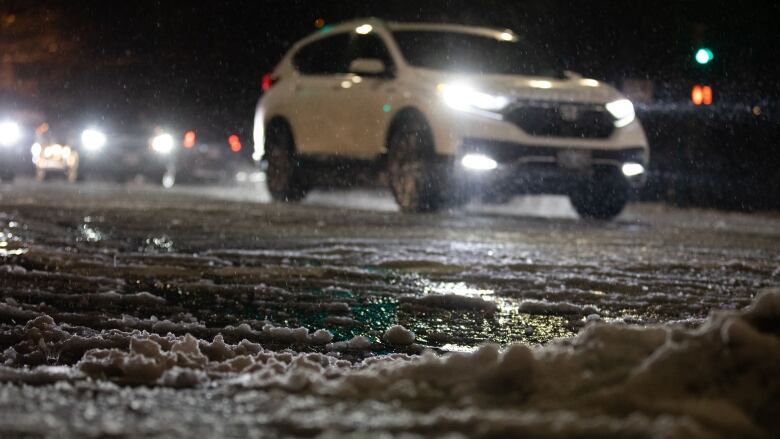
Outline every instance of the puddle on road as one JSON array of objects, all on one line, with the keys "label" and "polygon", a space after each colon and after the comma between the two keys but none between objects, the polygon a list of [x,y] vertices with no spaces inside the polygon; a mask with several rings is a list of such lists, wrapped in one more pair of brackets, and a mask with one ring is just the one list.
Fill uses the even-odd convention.
[{"label": "puddle on road", "polygon": [[100,231],[94,227],[86,223],[81,226],[80,231],[80,236],[76,241],[95,242],[99,242],[104,240],[104,234]]},{"label": "puddle on road", "polygon": [[164,235],[155,236],[145,239],[143,248],[141,249],[143,253],[144,252],[154,253],[157,252],[166,253],[170,253],[175,251],[174,247],[174,243],[172,239],[167,235],[163,234]]},{"label": "puddle on road", "polygon": [[[21,239],[8,230],[0,231],[0,257],[4,257],[21,255],[27,253],[29,250],[22,244]],[[7,226],[14,228],[17,224],[11,221]]]}]

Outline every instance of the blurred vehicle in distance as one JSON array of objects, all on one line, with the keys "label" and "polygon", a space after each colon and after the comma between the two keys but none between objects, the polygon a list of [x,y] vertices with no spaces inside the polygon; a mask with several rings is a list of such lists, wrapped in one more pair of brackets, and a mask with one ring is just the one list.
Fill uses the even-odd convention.
[{"label": "blurred vehicle in distance", "polygon": [[233,133],[228,134],[212,129],[189,129],[183,135],[181,149],[177,157],[177,181],[192,183],[223,183],[233,179],[239,166],[246,160],[241,153],[243,146],[238,135]]},{"label": "blurred vehicle in distance", "polygon": [[81,173],[85,178],[107,178],[120,182],[141,178],[147,181],[167,187],[172,187],[176,179],[176,165],[177,155],[181,148],[182,130],[169,127],[163,124],[138,121],[130,117],[119,117],[111,121],[104,119],[97,123],[81,124],[72,124],[71,131],[78,134],[78,150],[80,151]]},{"label": "blurred vehicle in distance", "polygon": [[68,143],[61,143],[48,136],[39,136],[43,138],[36,142],[31,146],[32,160],[35,166],[35,179],[40,182],[44,181],[53,174],[59,174],[64,175],[69,182],[73,183],[77,181],[79,174],[79,155],[78,151]]},{"label": "blurred vehicle in distance", "polygon": [[566,71],[557,65],[541,50],[508,30],[455,25],[385,22],[373,18],[329,26],[295,44],[273,71],[262,79],[265,92],[257,106],[254,124],[255,159],[264,158],[268,163],[267,186],[275,200],[300,201],[311,188],[346,176],[348,169],[375,169],[386,174],[387,181],[402,212],[424,212],[464,203],[474,196],[500,202],[519,192],[566,194],[582,217],[609,219],[619,214],[628,200],[632,189],[642,185],[649,158],[648,142],[631,102],[610,85]]},{"label": "blurred vehicle in distance", "polygon": [[43,115],[34,111],[17,111],[0,111],[0,181],[5,183],[12,182],[18,174],[28,171],[30,167],[30,146],[33,142],[36,127],[40,125]]}]

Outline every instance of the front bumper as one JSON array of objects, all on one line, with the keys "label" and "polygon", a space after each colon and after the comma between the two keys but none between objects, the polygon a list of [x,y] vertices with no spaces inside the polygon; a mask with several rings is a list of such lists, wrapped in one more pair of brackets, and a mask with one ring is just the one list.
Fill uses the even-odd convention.
[{"label": "front bumper", "polygon": [[[646,182],[645,172],[629,176],[623,174],[622,168],[625,163],[636,163],[646,168],[648,160],[646,148],[638,145],[621,149],[588,149],[516,144],[518,143],[473,139],[464,139],[460,154],[455,156],[453,163],[458,182],[470,190],[483,192],[487,189],[515,193],[532,193],[567,194],[598,173],[608,173],[620,176],[633,188],[639,188]],[[461,165],[460,158],[467,154],[481,154],[497,162],[496,168],[489,170],[475,170],[466,168]],[[574,153],[580,160],[571,160],[569,153]]]},{"label": "front bumper", "polygon": [[124,178],[130,178],[141,175],[155,178],[167,173],[175,173],[175,155],[162,155],[145,149],[137,151],[104,151],[84,152],[81,156],[81,164],[82,172],[88,175],[93,176]]},{"label": "front bumper", "polygon": [[454,110],[442,105],[438,106],[427,112],[437,154],[450,156],[458,155],[467,144],[477,139],[484,142],[492,142],[563,149],[592,150],[622,150],[630,148],[642,148],[645,152],[645,156],[649,158],[649,149],[647,139],[640,122],[636,120],[623,127],[612,129],[606,137],[581,137],[566,133],[559,136],[551,135],[534,135],[523,130],[517,122],[507,119],[494,119],[462,111]]}]

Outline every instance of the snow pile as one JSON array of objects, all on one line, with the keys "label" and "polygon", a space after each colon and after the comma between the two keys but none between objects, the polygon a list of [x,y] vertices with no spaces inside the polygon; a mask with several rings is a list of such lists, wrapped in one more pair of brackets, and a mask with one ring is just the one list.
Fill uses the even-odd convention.
[{"label": "snow pile", "polygon": [[325,347],[331,351],[365,351],[371,349],[371,344],[370,340],[366,336],[358,335],[349,340],[340,342],[330,343]]},{"label": "snow pile", "polygon": [[193,336],[187,335],[166,345],[167,350],[153,338],[139,338],[135,337],[130,340],[129,352],[117,349],[96,349],[88,351],[82,360],[77,363],[77,368],[85,374],[94,378],[111,379],[122,383],[135,384],[157,384],[175,387],[190,387],[207,381],[209,377],[217,377],[232,373],[239,373],[255,363],[254,356],[261,351],[261,346],[244,340],[236,346],[228,347],[219,335],[210,343],[200,343]]},{"label": "snow pile", "polygon": [[483,346],[474,353],[454,353],[443,358],[429,353],[413,361],[378,361],[345,375],[332,390],[342,397],[404,402],[419,408],[456,407],[494,407],[533,410],[555,409],[582,414],[601,414],[621,419],[632,413],[640,413],[651,418],[666,416],[677,428],[689,424],[705,437],[714,432],[726,432],[733,437],[761,437],[765,431],[780,432],[780,426],[775,416],[780,407],[780,323],[780,289],[763,293],[749,309],[741,313],[716,312],[697,330],[660,327],[645,328],[597,323],[589,325],[574,339],[534,350],[524,345],[512,345],[502,352],[494,345]]},{"label": "snow pile", "polygon": [[[0,302],[0,323],[28,322],[22,327],[9,330],[3,340],[7,348],[0,352],[0,364],[33,366],[53,362],[60,364],[73,364],[88,350],[94,348],[128,348],[131,338],[140,336],[173,337],[189,334],[200,339],[212,339],[217,336],[237,342],[244,339],[278,348],[289,346],[300,348],[306,346],[323,347],[332,341],[333,336],[329,331],[322,329],[311,332],[306,328],[277,327],[266,323],[258,330],[246,323],[218,328],[210,328],[198,322],[190,315],[179,315],[184,320],[174,321],[166,319],[160,320],[153,316],[147,319],[124,315],[120,318],[103,318],[97,321],[93,316],[67,313],[49,315],[21,307],[13,298],[6,298],[6,302]],[[95,294],[100,302],[117,300],[133,305],[161,303],[162,299],[148,293],[124,294],[110,292]]]},{"label": "snow pile", "polygon": [[[76,380],[83,376],[125,384],[171,387],[218,388],[236,404],[262,403],[274,415],[252,417],[254,423],[273,418],[275,426],[283,425],[310,436],[328,431],[332,438],[349,432],[412,433],[430,437],[456,433],[471,437],[743,437],[777,437],[780,432],[780,373],[780,289],[763,292],[747,310],[740,312],[715,312],[695,331],[679,327],[647,327],[591,322],[574,338],[537,348],[516,344],[503,349],[488,344],[471,353],[453,353],[441,357],[429,351],[420,356],[397,354],[365,358],[357,363],[339,358],[340,351],[370,349],[369,339],[359,336],[349,341],[329,344],[332,354],[273,351],[246,340],[230,345],[219,335],[210,342],[186,336],[134,333],[126,346],[87,350],[74,369],[42,368],[14,372],[0,367],[0,380],[35,383]],[[38,317],[27,323],[26,340],[18,344],[22,350],[62,336],[51,318]],[[384,338],[387,343],[411,342],[412,333],[399,325],[387,329]],[[267,328],[279,336],[304,339],[304,332],[286,328]]]},{"label": "snow pile", "polygon": [[386,330],[383,336],[383,340],[393,345],[411,345],[415,340],[415,334],[407,329],[401,325],[395,325],[390,328]]}]

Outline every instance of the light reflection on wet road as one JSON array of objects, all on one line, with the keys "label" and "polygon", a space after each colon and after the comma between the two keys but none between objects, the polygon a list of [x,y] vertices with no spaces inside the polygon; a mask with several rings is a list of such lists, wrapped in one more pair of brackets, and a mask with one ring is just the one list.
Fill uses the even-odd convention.
[{"label": "light reflection on wet road", "polygon": [[[780,281],[780,217],[772,214],[744,214],[670,208],[658,205],[633,205],[613,224],[580,222],[564,197],[520,197],[507,206],[472,205],[464,210],[433,215],[401,216],[387,192],[375,190],[316,192],[302,205],[273,204],[261,186],[189,186],[165,190],[149,186],[92,184],[72,186],[57,182],[44,185],[22,182],[14,186],[0,186],[0,257],[5,265],[23,268],[0,273],[3,295],[25,309],[64,315],[168,319],[173,322],[199,321],[212,329],[245,323],[257,328],[264,324],[329,330],[337,341],[364,334],[377,343],[386,328],[399,323],[414,331],[422,345],[452,350],[468,350],[485,341],[543,343],[551,339],[573,335],[586,321],[598,319],[634,323],[677,322],[692,324],[706,316],[711,308],[739,308],[748,304],[757,291]],[[127,307],[123,304],[69,300],[104,291],[127,293],[147,292],[165,299],[167,305]]]}]

